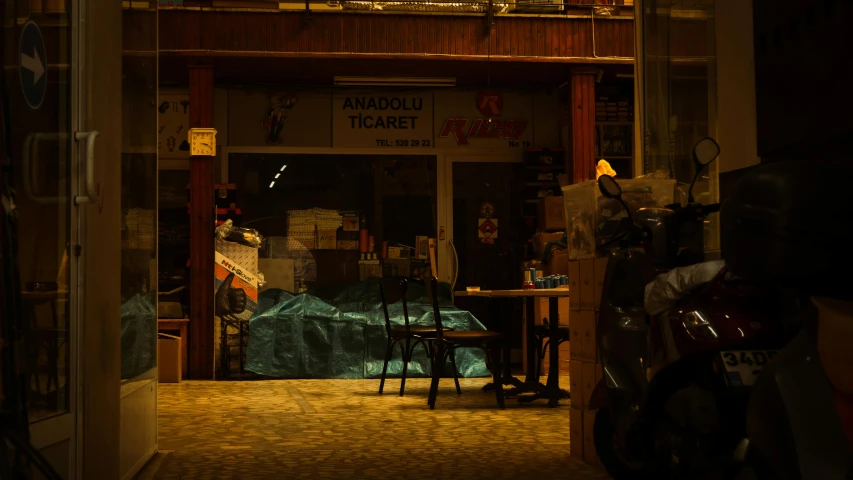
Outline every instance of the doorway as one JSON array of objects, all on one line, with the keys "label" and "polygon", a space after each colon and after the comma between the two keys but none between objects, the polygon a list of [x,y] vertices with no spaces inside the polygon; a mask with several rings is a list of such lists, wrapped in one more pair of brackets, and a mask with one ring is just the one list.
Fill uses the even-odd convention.
[{"label": "doorway", "polygon": [[[466,157],[447,156],[446,181],[449,201],[445,221],[449,226],[447,255],[453,277],[454,290],[460,290],[469,286],[477,286],[484,290],[517,288],[520,284],[520,268],[514,268],[524,260],[526,232],[520,195],[524,184],[520,184],[522,163],[515,157],[474,156]],[[469,311],[488,328],[497,329],[510,316],[522,317],[518,302],[498,300],[483,302],[468,298],[458,298],[457,302],[461,308]],[[520,328],[512,335],[520,339]],[[520,322],[509,322],[514,326]]]}]

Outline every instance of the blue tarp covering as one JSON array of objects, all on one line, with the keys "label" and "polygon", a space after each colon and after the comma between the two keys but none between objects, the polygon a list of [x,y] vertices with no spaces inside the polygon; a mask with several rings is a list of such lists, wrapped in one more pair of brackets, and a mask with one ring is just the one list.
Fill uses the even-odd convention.
[{"label": "blue tarp covering", "polygon": [[[259,309],[250,321],[249,338],[246,354],[246,369],[265,376],[283,378],[332,378],[347,379],[376,378],[381,375],[387,339],[378,282],[361,282],[342,286],[324,287],[295,296],[280,290],[269,290],[262,293],[259,299]],[[460,330],[485,330],[484,326],[468,312],[456,308],[449,299],[449,287],[443,283],[440,305],[443,325]],[[410,324],[415,325],[434,325],[433,313],[423,284],[410,280],[407,296]],[[455,356],[460,377],[480,377],[489,375],[481,349],[460,349]],[[426,376],[429,371],[425,350],[418,346],[408,367],[407,376]],[[388,368],[388,376],[399,376],[402,371],[401,351],[397,347]],[[392,325],[404,325],[401,303],[388,305]]]}]

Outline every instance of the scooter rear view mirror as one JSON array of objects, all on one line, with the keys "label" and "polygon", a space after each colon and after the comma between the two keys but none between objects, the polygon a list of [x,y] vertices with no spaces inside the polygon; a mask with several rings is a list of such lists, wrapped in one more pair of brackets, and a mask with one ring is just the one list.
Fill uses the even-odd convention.
[{"label": "scooter rear view mirror", "polygon": [[704,138],[695,145],[693,155],[697,169],[700,170],[705,166],[709,164],[717,158],[720,153],[720,148],[716,141],[710,138]]},{"label": "scooter rear view mirror", "polygon": [[604,174],[599,177],[598,182],[599,190],[604,197],[611,199],[617,199],[621,198],[622,191],[620,186],[612,176]]},{"label": "scooter rear view mirror", "polygon": [[599,176],[598,181],[599,189],[601,193],[605,198],[618,200],[630,218],[631,218],[631,212],[628,206],[622,198],[622,192],[621,187],[613,177],[607,174]]},{"label": "scooter rear view mirror", "polygon": [[693,153],[693,160],[695,168],[695,174],[688,190],[688,203],[694,203],[694,198],[692,192],[696,182],[705,166],[714,161],[720,155],[720,146],[714,139],[705,137],[694,146]]}]

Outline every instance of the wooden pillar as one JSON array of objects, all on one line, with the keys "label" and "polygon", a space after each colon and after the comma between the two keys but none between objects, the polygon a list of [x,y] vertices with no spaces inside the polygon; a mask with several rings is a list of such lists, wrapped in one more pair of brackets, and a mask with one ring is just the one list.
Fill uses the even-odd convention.
[{"label": "wooden pillar", "polygon": [[571,153],[574,184],[595,178],[595,84],[597,69],[586,67],[580,67],[572,70],[570,85],[571,137]]},{"label": "wooden pillar", "polygon": [[[214,289],[214,230],[215,226],[214,203],[214,165],[215,157],[203,156],[190,156],[190,327],[189,376],[194,379],[214,379]],[[214,123],[214,93],[213,70],[212,66],[191,66],[189,73],[189,128],[212,128]]]}]

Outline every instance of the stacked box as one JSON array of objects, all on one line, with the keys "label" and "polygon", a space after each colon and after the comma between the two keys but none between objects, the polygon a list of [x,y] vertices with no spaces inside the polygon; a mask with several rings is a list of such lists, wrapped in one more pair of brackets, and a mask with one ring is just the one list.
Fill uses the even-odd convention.
[{"label": "stacked box", "polygon": [[601,122],[632,122],[634,117],[633,106],[631,102],[610,97],[602,96],[596,100],[596,121]]},{"label": "stacked box", "polygon": [[603,370],[597,350],[596,326],[603,282],[608,262],[607,257],[569,261],[570,290],[572,293],[570,307],[572,311],[571,342],[574,346],[570,352],[570,381],[571,403],[570,424],[571,432],[571,455],[593,466],[600,466],[595,449],[593,434],[596,411],[589,408],[591,396],[603,378]]}]

